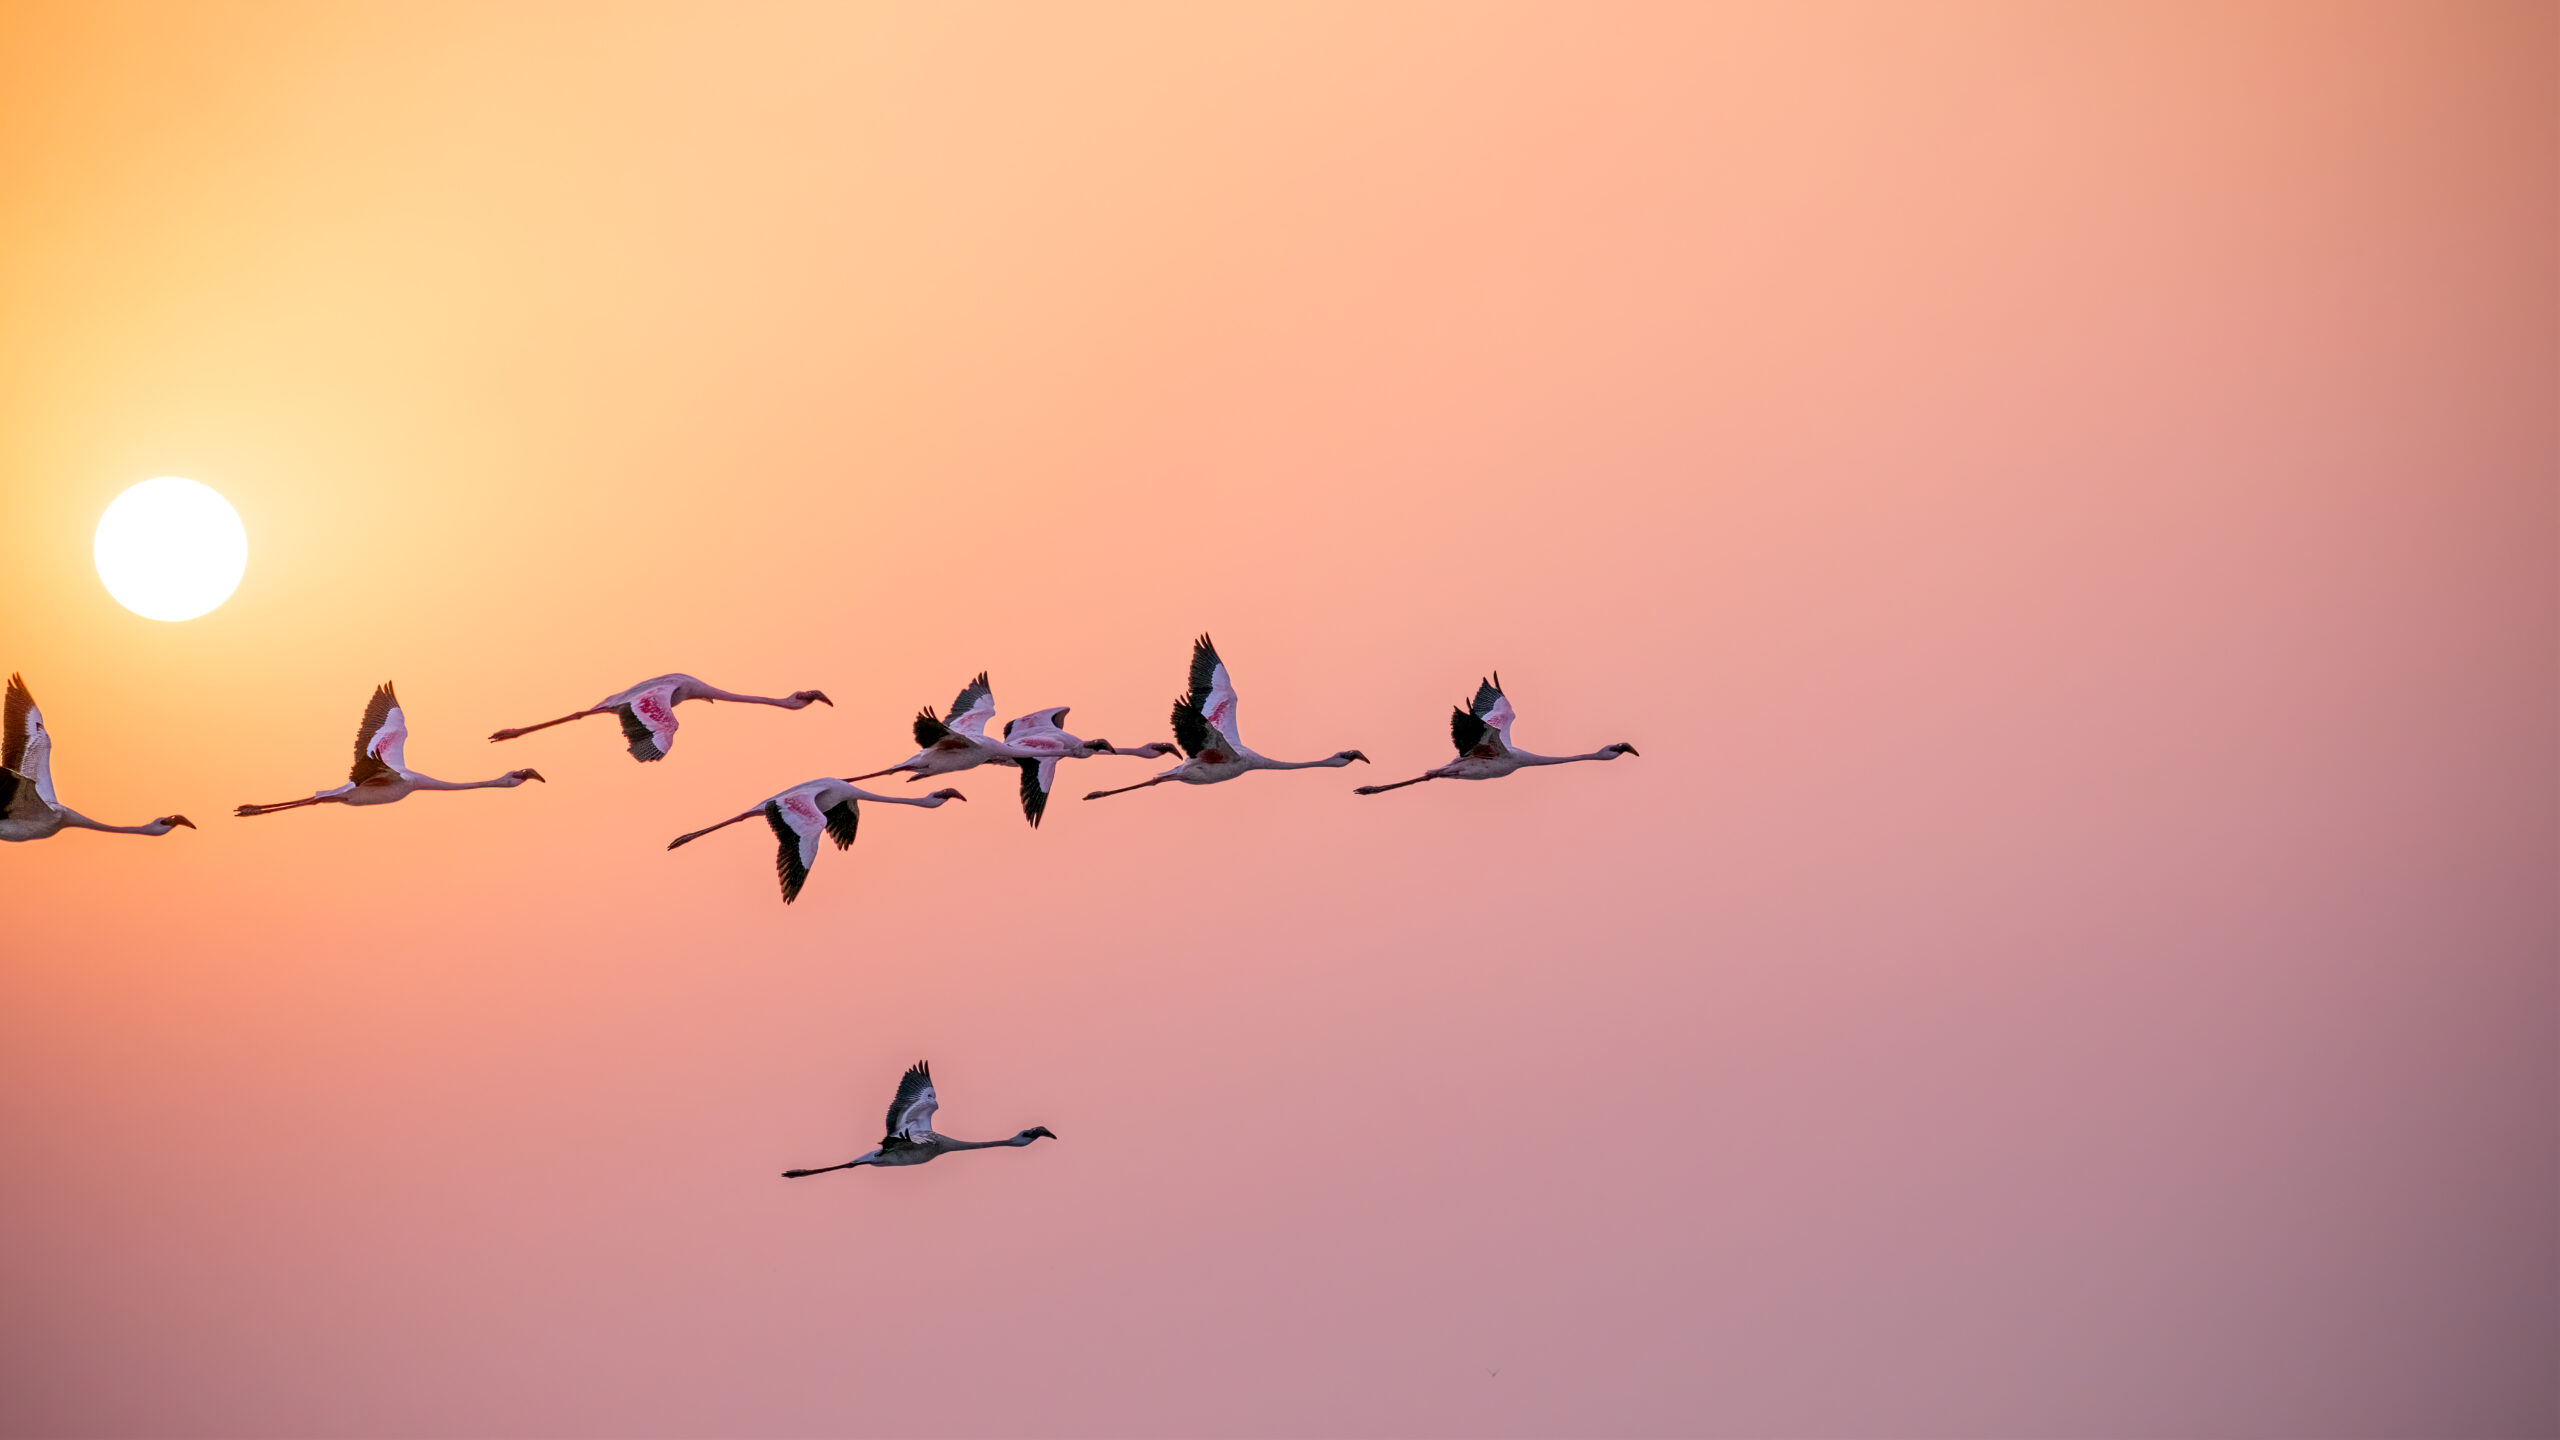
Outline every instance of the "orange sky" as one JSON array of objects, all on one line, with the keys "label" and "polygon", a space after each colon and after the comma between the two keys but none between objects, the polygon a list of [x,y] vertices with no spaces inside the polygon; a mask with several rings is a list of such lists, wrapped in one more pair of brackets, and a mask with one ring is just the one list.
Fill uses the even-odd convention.
[{"label": "orange sky", "polygon": [[[65,801],[117,822],[184,810],[203,828],[158,841],[76,834],[0,852],[0,1429],[12,1434],[2525,1433],[2560,1427],[2560,594],[2560,21],[2543,5],[1955,5],[654,8],[17,5],[0,10],[0,657],[44,703]],[[663,844],[793,781],[902,759],[907,715],[991,669],[1000,716],[1066,703],[1081,734],[1156,739],[1200,629],[1231,662],[1251,743],[1283,757],[1363,747],[1377,767],[1152,791],[1020,823],[1009,772],[962,776],[971,805],[876,812],[786,911],[761,832]],[[115,492],[161,473],[216,486],[248,525],[248,577],[222,610],[172,626],[117,609],[90,569],[89,530]],[[460,779],[536,764],[548,786],[235,821],[228,808],[335,784],[368,689],[388,677],[408,705],[413,765]],[[1354,799],[1445,757],[1445,708],[1498,666],[1539,750],[1635,742],[1640,759]],[[833,711],[692,707],[666,764],[633,766],[606,722],[481,743],[670,668],[746,691],[826,688]],[[901,1066],[932,1059],[952,1134],[1055,1128],[1054,1146],[784,1184],[867,1145]],[[1069,770],[1072,793],[1148,771],[1101,759]]]}]

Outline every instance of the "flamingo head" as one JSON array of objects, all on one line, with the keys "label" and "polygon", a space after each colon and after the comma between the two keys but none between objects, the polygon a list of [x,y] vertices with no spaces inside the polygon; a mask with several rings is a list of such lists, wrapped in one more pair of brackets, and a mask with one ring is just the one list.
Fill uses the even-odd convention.
[{"label": "flamingo head", "polygon": [[1362,763],[1371,763],[1368,758],[1363,752],[1356,750],[1347,750],[1340,752],[1333,758],[1339,762],[1346,764],[1355,761]]},{"label": "flamingo head", "polygon": [[524,768],[508,772],[507,779],[516,784],[520,784],[528,780],[547,783],[544,777],[536,770],[529,768]]},{"label": "flamingo head", "polygon": [[792,708],[804,708],[811,703],[823,703],[833,707],[833,702],[820,690],[801,690],[793,693],[789,698],[793,702]]},{"label": "flamingo head", "polygon": [[1640,754],[1632,744],[1622,743],[1606,746],[1606,751],[1612,756],[1623,754],[1628,755],[1635,755]]},{"label": "flamingo head", "polygon": [[1036,1126],[1025,1130],[1018,1137],[1027,1143],[1038,1138],[1057,1138],[1051,1130],[1044,1126]]},{"label": "flamingo head", "polygon": [[181,814],[173,814],[157,818],[153,823],[161,827],[164,833],[168,830],[179,827],[190,828],[197,828],[188,818]]},{"label": "flamingo head", "polygon": [[959,800],[965,801],[967,797],[961,792],[954,788],[945,788],[932,793],[926,798],[934,801]]}]

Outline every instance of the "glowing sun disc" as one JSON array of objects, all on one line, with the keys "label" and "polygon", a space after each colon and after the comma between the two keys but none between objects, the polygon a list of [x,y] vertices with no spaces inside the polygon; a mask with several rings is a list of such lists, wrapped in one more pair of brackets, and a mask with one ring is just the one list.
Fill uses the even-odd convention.
[{"label": "glowing sun disc", "polygon": [[197,482],[179,477],[159,477],[133,485],[117,496],[103,512],[95,532],[93,552],[98,575],[113,598],[134,613],[160,621],[184,621],[206,614],[228,600],[245,573],[247,546],[245,530],[236,511],[219,493]]}]

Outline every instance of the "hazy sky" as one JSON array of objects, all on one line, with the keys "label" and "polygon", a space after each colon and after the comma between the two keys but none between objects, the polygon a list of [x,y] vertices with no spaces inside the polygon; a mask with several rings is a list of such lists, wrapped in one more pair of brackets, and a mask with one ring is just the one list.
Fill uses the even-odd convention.
[{"label": "hazy sky", "polygon": [[[203,828],[159,840],[73,834],[0,852],[0,1430],[15,1434],[949,1434],[2490,1435],[2560,1430],[2560,16],[2546,4],[374,7],[19,4],[0,13],[0,653],[45,705],[63,799],[111,821],[185,810]],[[1081,734],[1156,739],[1202,629],[1233,667],[1248,741],[1283,757],[1363,747],[1378,765],[1055,805],[1035,834],[992,769],[939,812],[879,809],[786,910],[760,831],[664,844],[790,783],[902,759],[909,714],[990,669],[1001,716],[1066,703]],[[166,473],[221,489],[249,529],[248,577],[224,609],[172,626],[117,609],[90,568],[90,527],[122,487]],[[368,690],[397,680],[418,768],[464,779],[535,764],[549,785],[235,821],[228,809],[336,784]],[[1642,757],[1360,800],[1348,791],[1446,758],[1446,707],[1498,666],[1538,750],[1635,742]],[[634,766],[607,721],[483,743],[670,668],[750,692],[826,688],[837,709],[691,708],[667,763]],[[784,1183],[869,1145],[901,1067],[930,1057],[955,1135],[1053,1127],[1055,1145]],[[1070,795],[1148,770],[1100,759],[1069,770]]]}]

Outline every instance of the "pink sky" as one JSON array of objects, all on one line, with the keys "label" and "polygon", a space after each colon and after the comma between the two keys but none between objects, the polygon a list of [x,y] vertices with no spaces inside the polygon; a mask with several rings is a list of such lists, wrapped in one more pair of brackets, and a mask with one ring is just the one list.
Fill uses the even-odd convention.
[{"label": "pink sky", "polygon": [[[2529,1435],[2560,1416],[2560,19],[2544,5],[615,7],[17,6],[0,11],[0,657],[44,702],[64,800],[108,820],[187,811],[203,828],[156,841],[76,834],[0,852],[0,1430],[10,1434]],[[939,812],[878,809],[785,910],[760,832],[663,845],[794,781],[902,759],[907,715],[990,669],[1001,716],[1067,703],[1082,734],[1155,739],[1201,629],[1233,666],[1248,741],[1290,758],[1362,747],[1377,765],[1058,805],[1034,834],[994,770]],[[251,568],[228,606],[178,626],[122,612],[90,571],[89,529],[114,493],[162,473],[213,484],[243,513]],[[368,689],[390,678],[408,706],[413,764],[459,778],[535,764],[549,785],[235,821],[228,808],[336,783]],[[744,691],[826,688],[835,710],[690,709],[668,762],[635,767],[602,720],[493,748],[480,740],[674,668]],[[1446,757],[1446,707],[1499,667],[1538,750],[1635,742],[1638,759],[1358,798]],[[927,1057],[955,1135],[1053,1127],[1055,1145],[784,1183],[869,1145],[900,1068]],[[1070,793],[1148,772],[1087,761]]]}]

